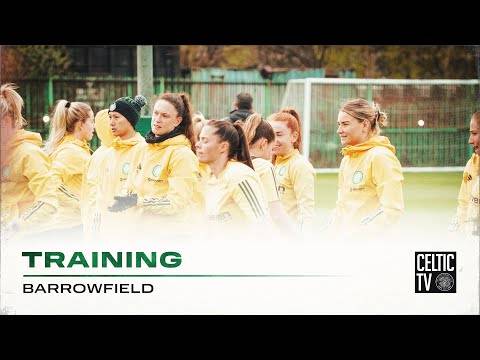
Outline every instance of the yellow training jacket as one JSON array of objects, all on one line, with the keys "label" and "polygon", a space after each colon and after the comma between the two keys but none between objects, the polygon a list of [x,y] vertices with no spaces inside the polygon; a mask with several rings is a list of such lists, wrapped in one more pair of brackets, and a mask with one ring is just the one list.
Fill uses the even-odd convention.
[{"label": "yellow training jacket", "polygon": [[12,139],[2,151],[6,151],[7,157],[1,169],[1,222],[3,227],[13,220],[19,221],[20,230],[33,231],[39,231],[44,230],[58,207],[55,184],[48,175],[51,161],[41,149],[42,142],[40,134],[21,129],[17,131]]},{"label": "yellow training jacket", "polygon": [[101,192],[99,188],[99,181],[102,175],[102,162],[110,147],[113,141],[114,137],[109,124],[108,109],[102,109],[95,116],[95,128],[97,135],[101,142],[101,146],[92,154],[87,166],[87,170],[84,174],[82,182],[81,209],[85,235],[90,238],[91,232],[98,229],[100,218],[100,212],[96,204],[100,202]]},{"label": "yellow training jacket", "polygon": [[120,213],[112,213],[108,211],[108,207],[114,205],[114,196],[126,196],[129,192],[127,186],[127,180],[132,172],[137,168],[140,162],[140,158],[143,154],[142,151],[146,144],[145,139],[137,132],[134,137],[124,140],[117,137],[113,140],[111,147],[104,157],[101,167],[102,174],[99,182],[97,202],[97,208],[100,213],[100,222],[103,229],[111,230],[125,222],[129,222],[133,219],[128,216],[136,209],[128,209]]},{"label": "yellow training jacket", "polygon": [[81,141],[76,138],[70,134],[65,136],[57,148],[50,156],[53,164],[49,173],[56,185],[59,203],[59,208],[54,226],[54,228],[64,228],[73,227],[82,224],[80,205],[80,201],[82,190],[82,182],[90,157],[90,149],[86,141]]},{"label": "yellow training jacket", "polygon": [[278,190],[281,202],[287,212],[296,223],[303,227],[312,225],[314,213],[314,170],[312,165],[301,155],[297,149],[293,149],[290,153],[284,156],[277,156],[275,160],[275,173],[278,184]]},{"label": "yellow training jacket", "polygon": [[366,142],[353,146],[348,146],[342,149],[343,158],[340,166],[338,188],[338,196],[333,223],[341,228],[355,228],[362,224],[368,227],[393,224],[403,214],[404,206],[402,186],[403,179],[401,165],[395,155],[395,148],[385,136],[375,136]]},{"label": "yellow training jacket", "polygon": [[129,193],[136,193],[138,197],[137,206],[144,222],[153,227],[158,226],[159,222],[176,223],[184,223],[190,220],[194,214],[198,213],[198,207],[200,203],[199,182],[199,164],[197,158],[191,149],[190,141],[183,135],[178,135],[159,143],[149,143],[141,148],[139,156],[140,160],[135,172],[131,173],[127,185]]},{"label": "yellow training jacket", "polygon": [[460,191],[458,196],[457,219],[460,230],[470,234],[476,230],[476,225],[478,228],[480,221],[479,215],[480,209],[480,197],[479,190],[480,178],[479,174],[480,170],[480,156],[474,153],[466,165],[463,175]]},{"label": "yellow training jacket", "polygon": [[114,196],[123,196],[127,195],[127,180],[131,171],[136,169],[140,161],[140,156],[143,155],[142,148],[146,146],[145,139],[137,132],[134,137],[124,140],[116,137],[112,143],[111,147],[105,157],[103,167],[104,174],[102,179],[101,190],[104,202],[107,206],[112,206]]},{"label": "yellow training jacket", "polygon": [[256,172],[259,176],[267,202],[268,203],[279,200],[278,187],[274,167],[272,163],[262,158],[253,158],[252,161]]},{"label": "yellow training jacket", "polygon": [[228,160],[225,169],[216,177],[210,170],[203,181],[205,209],[208,220],[219,223],[240,225],[242,224],[264,222],[268,217],[268,206],[263,191],[262,185],[258,174],[248,166],[235,160]]},{"label": "yellow training jacket", "polygon": [[101,192],[99,188],[103,161],[110,148],[102,144],[92,155],[87,165],[87,172],[86,170],[82,181],[81,200],[81,209],[84,229],[88,237],[92,231],[98,229],[100,218],[100,210],[97,206],[101,200]]}]

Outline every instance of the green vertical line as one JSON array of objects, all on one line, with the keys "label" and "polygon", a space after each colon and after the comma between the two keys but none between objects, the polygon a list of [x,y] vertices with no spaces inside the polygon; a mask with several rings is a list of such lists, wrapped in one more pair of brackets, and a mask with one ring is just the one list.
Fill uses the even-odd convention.
[{"label": "green vertical line", "polygon": [[165,92],[165,81],[164,77],[162,77],[160,78],[160,82],[159,93],[161,94]]},{"label": "green vertical line", "polygon": [[26,102],[25,100],[26,106],[26,115],[27,119],[31,119],[31,103],[32,99],[31,94],[31,89],[30,82],[29,80],[26,84]]},{"label": "green vertical line", "polygon": [[269,80],[267,80],[264,85],[264,94],[265,98],[264,111],[264,117],[269,116],[267,115],[271,113],[271,81]]}]

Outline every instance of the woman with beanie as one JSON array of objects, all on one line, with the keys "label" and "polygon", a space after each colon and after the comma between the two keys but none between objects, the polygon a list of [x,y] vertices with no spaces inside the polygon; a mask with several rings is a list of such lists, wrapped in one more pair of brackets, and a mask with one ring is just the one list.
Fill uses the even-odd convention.
[{"label": "woman with beanie", "polygon": [[127,180],[131,171],[136,168],[140,159],[141,151],[142,147],[146,145],[145,140],[141,134],[136,131],[135,127],[140,119],[142,107],[146,105],[146,99],[143,95],[138,95],[134,98],[128,97],[123,97],[118,99],[110,105],[108,112],[109,120],[109,125],[114,138],[100,166],[102,175],[98,190],[101,195],[98,197],[97,206],[98,211],[95,223],[96,225],[101,224],[101,228],[108,233],[113,230],[121,230],[118,225],[123,223],[121,217],[128,215],[129,211],[121,216],[108,211],[108,207],[112,206],[116,197],[128,196],[127,185]]},{"label": "woman with beanie", "polygon": [[349,231],[368,230],[375,232],[395,223],[403,213],[404,207],[402,187],[403,177],[400,163],[395,155],[395,148],[385,136],[380,136],[380,126],[385,126],[387,117],[376,104],[370,104],[366,99],[357,98],[346,102],[341,108],[338,115],[338,128],[337,132],[341,141],[343,158],[340,165],[338,184],[338,198],[332,221],[333,228],[345,233],[345,229],[349,229]]},{"label": "woman with beanie", "polygon": [[17,87],[13,84],[9,83],[0,86],[1,166],[1,218],[2,234],[7,237],[18,230],[24,233],[38,232],[47,229],[49,224],[58,208],[58,204],[55,185],[48,175],[50,160],[41,149],[42,141],[40,134],[22,129],[26,122],[21,113],[24,101],[16,91]]},{"label": "woman with beanie", "polygon": [[300,154],[302,138],[300,120],[298,113],[292,108],[285,108],[279,112],[271,115],[267,119],[274,129],[276,137],[273,148],[275,172],[278,182],[278,187],[280,199],[286,211],[290,216],[293,222],[297,224],[299,229],[304,232],[310,232],[313,223],[314,211],[314,172],[312,164]]},{"label": "woman with beanie", "polygon": [[[138,214],[142,219],[142,223],[154,230],[161,224],[167,225],[161,231],[173,232],[186,230],[186,226],[198,210],[201,198],[198,188],[199,170],[198,160],[193,151],[195,142],[192,124],[191,106],[187,94],[183,93],[165,93],[155,102],[151,124],[151,130],[146,135],[146,146],[142,147],[139,156],[139,160],[135,169],[130,175],[127,190],[130,196],[116,198],[115,204],[111,207],[111,211],[121,211],[136,204]],[[149,231],[143,226],[144,232]]]},{"label": "woman with beanie", "polygon": [[49,139],[44,147],[52,162],[50,174],[58,190],[59,209],[53,227],[55,229],[67,229],[80,232],[82,228],[82,223],[80,203],[82,182],[91,154],[90,149],[87,142],[92,139],[94,130],[94,115],[90,106],[82,102],[70,102],[66,100],[60,100],[56,105],[51,123]]}]

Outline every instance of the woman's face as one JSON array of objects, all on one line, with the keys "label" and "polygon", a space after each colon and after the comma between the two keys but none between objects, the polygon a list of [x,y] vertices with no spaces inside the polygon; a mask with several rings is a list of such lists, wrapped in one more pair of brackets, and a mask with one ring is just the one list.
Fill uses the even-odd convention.
[{"label": "woman's face", "polygon": [[470,131],[469,144],[473,146],[473,150],[475,154],[480,155],[480,121],[474,121],[476,120],[472,117],[470,124]]},{"label": "woman's face", "polygon": [[160,98],[155,104],[153,112],[151,124],[151,128],[153,133],[158,136],[166,134],[172,131],[177,126],[181,123],[182,119],[177,112],[174,106],[169,102]]},{"label": "woman's face", "polygon": [[368,137],[367,121],[361,122],[354,118],[348,114],[341,111],[340,110],[337,121],[338,127],[337,132],[339,135],[342,146],[356,145],[366,141]]},{"label": "woman's face", "polygon": [[109,121],[110,127],[114,136],[117,136],[123,139],[130,134],[133,128],[133,127],[129,121],[121,114],[117,112],[114,111],[109,113]]},{"label": "woman's face", "polygon": [[89,114],[89,116],[85,122],[78,122],[80,123],[79,128],[80,138],[84,140],[89,141],[92,139],[94,132],[94,115],[92,111]]},{"label": "woman's face", "polygon": [[[1,144],[4,145],[8,143],[13,136],[16,130],[14,122],[14,117],[12,112],[8,111],[2,119],[0,123],[1,129],[0,133],[1,137]],[[2,149],[3,151],[3,146]]]},{"label": "woman's face", "polygon": [[272,126],[275,133],[275,140],[272,144],[272,150],[273,154],[278,155],[286,155],[294,148],[293,144],[297,141],[298,135],[296,131],[292,132],[292,130],[288,127],[286,122],[282,121],[270,121],[271,126]]},{"label": "woman's face", "polygon": [[215,161],[219,158],[221,154],[228,150],[228,144],[225,140],[221,142],[218,135],[214,134],[217,129],[209,125],[205,125],[202,129],[199,136],[199,141],[196,142],[196,154],[200,162],[204,163],[209,164]]}]

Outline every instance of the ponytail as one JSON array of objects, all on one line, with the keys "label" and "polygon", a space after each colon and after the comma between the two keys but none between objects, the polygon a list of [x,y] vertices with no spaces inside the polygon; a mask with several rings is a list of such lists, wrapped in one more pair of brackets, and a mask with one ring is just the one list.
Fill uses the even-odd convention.
[{"label": "ponytail", "polygon": [[48,139],[45,145],[45,150],[47,155],[51,155],[55,150],[63,139],[67,132],[67,121],[68,109],[66,106],[69,102],[66,100],[60,100],[54,110],[54,114],[50,123],[50,131]]},{"label": "ponytail", "polygon": [[296,142],[293,145],[295,149],[301,150],[302,144],[301,123],[300,117],[298,113],[295,109],[291,107],[288,107],[283,109],[280,111],[291,115],[295,118],[296,122],[296,128],[295,130],[291,128],[293,132],[294,131],[297,131],[298,135]]},{"label": "ponytail", "polygon": [[184,93],[179,94],[184,106],[184,110],[182,116],[182,123],[185,129],[185,135],[189,140],[191,144],[191,148],[194,153],[196,152],[195,144],[196,142],[195,132],[194,131],[192,117],[192,109],[188,94]]},{"label": "ponytail", "polygon": [[1,119],[4,119],[8,113],[11,113],[13,118],[13,124],[10,124],[19,130],[26,125],[26,121],[22,114],[22,109],[24,102],[22,98],[15,90],[19,87],[12,83],[7,83],[0,86],[0,113]]},{"label": "ponytail", "polygon": [[380,128],[385,127],[386,127],[388,123],[387,120],[387,114],[384,112],[380,111],[378,104],[374,103],[373,106],[375,110],[375,119],[372,125],[373,131],[376,135],[380,134]]},{"label": "ponytail", "polygon": [[191,148],[194,153],[196,152],[195,145],[196,141],[195,134],[193,127],[192,118],[192,109],[188,94],[183,92],[181,93],[165,93],[160,96],[159,99],[164,100],[168,102],[173,105],[176,110],[178,114],[182,119],[182,122],[178,126],[178,127],[191,143]]},{"label": "ponytail", "polygon": [[72,134],[78,121],[84,122],[94,113],[88,104],[80,102],[70,102],[66,100],[59,100],[54,110],[54,113],[50,125],[50,133],[47,141],[45,145],[45,150],[47,155],[51,155],[56,149],[67,134]]},{"label": "ponytail", "polygon": [[254,169],[253,163],[252,163],[249,151],[248,142],[245,134],[242,128],[242,125],[238,123],[234,123],[233,125],[236,130],[238,134],[239,141],[238,145],[234,151],[234,155],[236,160],[243,163],[248,166]]},{"label": "ponytail", "polygon": [[237,123],[233,124],[228,121],[222,120],[209,120],[208,125],[216,129],[214,134],[218,136],[221,141],[225,141],[229,143],[229,148],[228,159],[234,159],[254,169],[250,156],[247,140],[241,124]]},{"label": "ponytail", "polygon": [[245,134],[245,136],[249,145],[252,145],[254,142],[256,131],[259,125],[262,121],[260,114],[256,113],[254,113],[246,118],[244,123],[243,126],[243,130]]},{"label": "ponytail", "polygon": [[261,139],[265,138],[269,144],[275,140],[275,134],[273,129],[271,125],[267,122],[263,120],[260,114],[254,113],[248,117],[242,125],[246,137],[248,142],[249,146],[251,146]]}]

